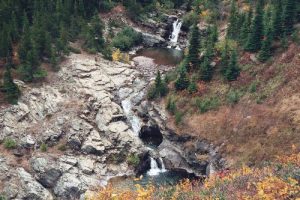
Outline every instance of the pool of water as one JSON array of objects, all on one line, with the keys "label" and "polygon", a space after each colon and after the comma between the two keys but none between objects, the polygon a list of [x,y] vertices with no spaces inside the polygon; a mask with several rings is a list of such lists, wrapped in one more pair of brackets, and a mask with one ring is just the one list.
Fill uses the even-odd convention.
[{"label": "pool of water", "polygon": [[186,171],[182,170],[168,170],[166,171],[153,176],[146,174],[145,174],[141,177],[143,178],[137,179],[133,177],[115,177],[109,180],[109,184],[110,184],[115,188],[118,190],[128,190],[128,189],[132,190],[136,189],[135,185],[138,184],[142,186],[145,186],[152,185],[157,187],[170,185],[174,185],[184,179],[189,179],[191,180],[200,179],[193,174],[187,173]]},{"label": "pool of water", "polygon": [[132,56],[135,57],[143,56],[145,57],[152,58],[155,64],[159,65],[174,66],[179,64],[182,60],[184,56],[183,51],[175,49],[167,48],[160,48],[156,47],[158,48],[147,48],[137,51],[136,55]]}]

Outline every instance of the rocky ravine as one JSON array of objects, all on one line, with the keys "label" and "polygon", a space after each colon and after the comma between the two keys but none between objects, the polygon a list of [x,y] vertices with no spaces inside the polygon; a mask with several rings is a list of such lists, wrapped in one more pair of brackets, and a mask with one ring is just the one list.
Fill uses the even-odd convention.
[{"label": "rocky ravine", "polygon": [[[0,141],[11,138],[18,142],[17,148],[12,151],[8,151],[1,147],[0,160],[0,192],[4,193],[7,198],[12,199],[78,199],[88,188],[97,187],[104,184],[109,177],[113,176],[133,173],[126,163],[126,156],[131,153],[141,152],[143,148],[142,144],[133,133],[132,129],[128,126],[123,110],[113,94],[123,87],[129,86],[138,79],[139,73],[129,65],[118,63],[113,63],[94,56],[71,54],[63,64],[62,68],[50,84],[46,83],[35,89],[22,83],[24,93],[18,105],[5,108],[0,110]],[[45,142],[49,147],[48,152],[42,153],[38,147]],[[64,152],[57,150],[57,146],[66,145],[68,150]]]},{"label": "rocky ravine", "polygon": [[[0,147],[0,191],[9,199],[35,199],[39,200],[64,199],[83,199],[87,191],[94,190],[106,184],[108,179],[115,176],[131,175],[143,173],[150,168],[150,156],[158,160],[163,159],[167,169],[183,169],[201,175],[208,173],[223,165],[223,161],[214,147],[201,140],[187,136],[178,136],[165,126],[166,112],[155,104],[144,100],[144,94],[158,67],[153,65],[153,70],[145,69],[137,63],[130,65],[106,61],[99,56],[82,54],[71,54],[61,65],[61,70],[56,74],[52,75],[50,83],[44,83],[39,87],[32,87],[19,81],[24,94],[17,105],[0,109],[0,141],[4,141],[8,138],[14,139],[17,143],[17,148],[9,151],[5,149],[3,143]],[[155,133],[157,137],[164,138],[158,148],[148,153],[149,149],[141,141],[138,136],[142,134],[150,135]],[[135,170],[127,164],[126,159],[129,154],[140,155],[143,162]],[[44,143],[48,146],[48,152],[42,152],[40,146]]]}]

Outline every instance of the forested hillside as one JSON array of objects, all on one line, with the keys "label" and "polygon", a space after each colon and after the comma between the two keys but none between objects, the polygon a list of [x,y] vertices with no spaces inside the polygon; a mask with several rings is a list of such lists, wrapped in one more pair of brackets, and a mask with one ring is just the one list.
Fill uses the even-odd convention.
[{"label": "forested hillside", "polygon": [[[88,0],[0,0],[0,108],[0,163],[0,199],[30,199],[33,195],[37,199],[156,199],[278,199],[300,199],[300,7],[300,0]],[[192,178],[173,183],[165,177],[167,184],[157,187],[153,177],[170,172],[171,180],[179,174]],[[155,63],[156,59],[171,59],[164,52],[174,53],[180,61],[175,66]],[[123,183],[124,187],[120,190],[112,185],[98,190],[100,182],[107,184],[112,177]],[[135,189],[125,188],[131,176],[137,176],[129,183],[137,184]],[[151,51],[148,56],[139,52],[144,49]],[[173,32],[177,28],[178,32],[173,43]],[[146,176],[147,186],[139,184],[143,184]]]}]

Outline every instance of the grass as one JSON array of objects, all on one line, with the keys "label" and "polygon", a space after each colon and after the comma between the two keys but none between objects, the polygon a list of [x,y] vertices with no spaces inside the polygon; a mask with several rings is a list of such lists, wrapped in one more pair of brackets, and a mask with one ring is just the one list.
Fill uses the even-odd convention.
[{"label": "grass", "polygon": [[130,154],[127,158],[127,163],[132,166],[137,167],[139,165],[140,161],[139,156],[136,154]]},{"label": "grass", "polygon": [[209,98],[210,97],[202,99],[196,98],[195,103],[196,107],[199,109],[200,113],[204,113],[210,111],[208,110],[213,110],[217,109],[220,105],[220,101],[218,97],[211,97]]},{"label": "grass", "polygon": [[5,140],[4,138],[4,147],[7,149],[12,149],[16,148],[17,144],[15,140],[10,138],[6,138]]},{"label": "grass", "polygon": [[48,148],[47,144],[43,143],[42,143],[40,147],[40,150],[43,152],[47,152]]}]

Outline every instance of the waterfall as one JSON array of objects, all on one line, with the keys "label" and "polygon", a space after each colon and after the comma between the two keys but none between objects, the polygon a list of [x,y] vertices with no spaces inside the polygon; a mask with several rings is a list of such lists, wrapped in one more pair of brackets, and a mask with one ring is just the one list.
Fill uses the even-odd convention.
[{"label": "waterfall", "polygon": [[[178,18],[173,24],[173,29],[172,33],[169,38],[170,40],[171,45],[173,46],[177,46],[178,39],[182,24],[182,23]],[[180,47],[175,47],[178,48]]]},{"label": "waterfall", "polygon": [[150,166],[151,167],[149,171],[146,173],[150,176],[155,176],[160,174],[161,173],[166,172],[166,170],[162,159],[160,158],[159,158],[161,162],[162,165],[161,170],[158,166],[157,162],[154,158],[150,157],[151,161]]}]

